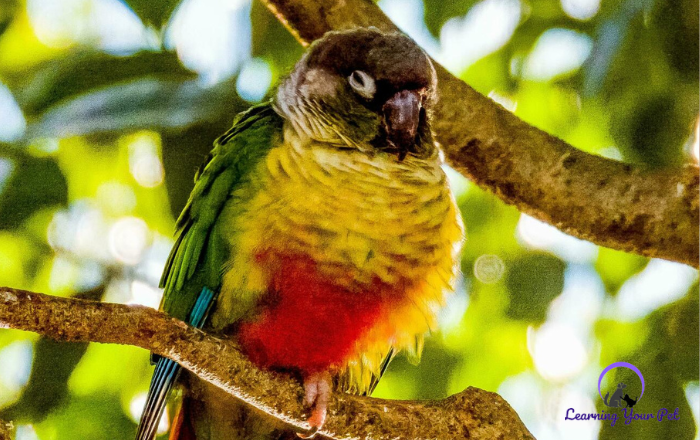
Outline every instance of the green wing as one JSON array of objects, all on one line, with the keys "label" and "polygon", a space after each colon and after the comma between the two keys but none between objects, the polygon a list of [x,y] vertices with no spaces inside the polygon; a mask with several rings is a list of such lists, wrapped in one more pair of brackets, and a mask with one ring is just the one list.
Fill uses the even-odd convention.
[{"label": "green wing", "polygon": [[[224,222],[219,220],[220,215],[227,203],[246,203],[231,200],[231,193],[250,184],[257,162],[264,158],[280,137],[282,129],[282,121],[273,111],[269,102],[252,108],[235,119],[233,127],[215,142],[215,146],[208,158],[195,177],[195,186],[188,202],[178,220],[178,238],[166,264],[161,283],[165,290],[162,307],[165,312],[201,329],[221,284],[221,277],[229,252]],[[174,360],[155,356],[156,366],[136,436],[136,440],[149,440],[153,439],[169,394],[182,369]]]},{"label": "green wing", "polygon": [[167,261],[160,284],[165,290],[162,309],[170,315],[184,320],[194,305],[204,286],[218,292],[220,287],[223,268],[229,256],[228,243],[224,226],[219,220],[219,215],[226,205],[233,191],[250,182],[255,166],[281,137],[282,129],[282,120],[273,110],[269,101],[238,115],[234,121],[233,127],[216,141],[214,148],[196,174],[195,185],[190,197],[177,222],[177,241]]}]

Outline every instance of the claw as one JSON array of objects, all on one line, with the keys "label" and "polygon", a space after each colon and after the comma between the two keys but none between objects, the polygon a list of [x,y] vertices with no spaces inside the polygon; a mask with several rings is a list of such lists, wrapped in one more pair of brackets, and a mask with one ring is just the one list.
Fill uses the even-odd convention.
[{"label": "claw", "polygon": [[331,377],[328,372],[321,372],[312,374],[305,379],[304,384],[305,393],[304,400],[304,404],[311,407],[311,414],[307,421],[311,428],[307,432],[296,434],[303,439],[311,439],[321,429],[326,419],[328,403],[332,392]]}]

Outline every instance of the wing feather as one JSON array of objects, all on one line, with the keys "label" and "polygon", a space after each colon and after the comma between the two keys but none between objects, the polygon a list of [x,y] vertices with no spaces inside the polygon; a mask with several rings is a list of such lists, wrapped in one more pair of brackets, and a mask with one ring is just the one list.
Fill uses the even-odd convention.
[{"label": "wing feather", "polygon": [[[222,234],[220,215],[230,198],[232,192],[240,188],[249,180],[256,163],[264,157],[280,135],[282,122],[267,102],[237,116],[231,129],[216,141],[214,148],[196,174],[195,186],[187,203],[177,222],[177,240],[166,262],[160,285],[165,289],[162,310],[198,328],[203,327],[214,304],[220,287],[223,268],[229,255],[228,240]],[[181,367],[173,361],[165,358],[155,357],[156,366],[137,434],[137,440],[151,440],[155,434],[170,391],[177,380]]]}]

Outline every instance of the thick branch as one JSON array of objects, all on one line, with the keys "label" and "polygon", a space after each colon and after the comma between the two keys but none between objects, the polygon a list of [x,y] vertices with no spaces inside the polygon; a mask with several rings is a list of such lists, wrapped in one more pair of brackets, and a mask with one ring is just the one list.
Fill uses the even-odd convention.
[{"label": "thick branch", "polygon": [[11,440],[11,437],[10,432],[12,428],[12,425],[0,419],[0,440]]},{"label": "thick branch", "polygon": [[[529,215],[549,223],[572,235],[602,245],[651,257],[658,257],[681,262],[698,267],[699,219],[698,166],[689,165],[677,170],[647,171],[635,166],[588,154],[576,149],[557,138],[527,124],[489,99],[480,94],[437,64],[440,99],[433,125],[450,165],[481,186],[492,191],[503,200]],[[386,31],[398,30],[371,0],[262,0],[304,45],[332,30],[373,26]]]},{"label": "thick branch", "polygon": [[[255,407],[285,422],[302,429],[307,429],[302,404],[303,389],[295,380],[255,368],[232,342],[208,335],[162,313],[149,308],[48,296],[42,294],[0,287],[0,326],[35,332],[54,339],[76,342],[90,341],[138,346],[175,360],[202,379]],[[496,394],[470,387],[463,392],[443,400],[431,402],[407,401],[391,401],[337,393],[332,400],[323,434],[336,439],[448,439],[459,438],[482,439],[533,439],[509,404]]]}]

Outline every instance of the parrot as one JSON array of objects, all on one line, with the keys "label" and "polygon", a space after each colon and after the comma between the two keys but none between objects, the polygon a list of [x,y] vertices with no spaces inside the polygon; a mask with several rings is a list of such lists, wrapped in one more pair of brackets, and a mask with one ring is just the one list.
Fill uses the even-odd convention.
[{"label": "parrot", "polygon": [[[309,409],[309,436],[322,429],[334,391],[370,395],[394,354],[402,351],[415,360],[420,356],[424,336],[436,328],[439,312],[455,289],[464,234],[461,216],[444,170],[442,155],[434,139],[430,123],[437,98],[437,73],[428,55],[408,37],[398,32],[386,33],[371,27],[330,32],[313,43],[274,91],[271,99],[236,116],[232,127],[214,142],[214,147],[195,176],[195,186],[177,222],[177,238],[162,275],[162,311],[195,327],[237,340],[241,350],[258,368],[295,373],[304,386],[304,403]],[[179,381],[184,387],[181,405],[169,438],[208,440],[239,438],[261,438],[254,429],[235,428],[236,423],[264,424],[253,408],[244,415],[223,404],[225,393],[187,373],[174,361],[155,356],[156,365],[137,433],[137,440],[153,439],[171,390]],[[215,422],[229,427],[215,429]]]}]

